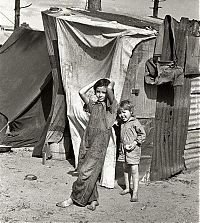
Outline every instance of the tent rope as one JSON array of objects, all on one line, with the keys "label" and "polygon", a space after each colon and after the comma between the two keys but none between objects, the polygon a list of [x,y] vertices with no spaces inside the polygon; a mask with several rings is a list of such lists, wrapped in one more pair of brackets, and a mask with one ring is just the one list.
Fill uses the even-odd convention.
[{"label": "tent rope", "polygon": [[0,134],[6,127],[9,128],[9,121],[0,131]]}]

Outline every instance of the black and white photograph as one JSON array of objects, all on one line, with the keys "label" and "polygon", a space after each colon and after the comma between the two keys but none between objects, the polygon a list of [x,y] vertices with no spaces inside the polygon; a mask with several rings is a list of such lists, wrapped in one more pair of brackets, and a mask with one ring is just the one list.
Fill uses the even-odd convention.
[{"label": "black and white photograph", "polygon": [[39,0],[0,0],[0,223],[200,223],[199,192],[200,147],[200,0],[194,0]]}]

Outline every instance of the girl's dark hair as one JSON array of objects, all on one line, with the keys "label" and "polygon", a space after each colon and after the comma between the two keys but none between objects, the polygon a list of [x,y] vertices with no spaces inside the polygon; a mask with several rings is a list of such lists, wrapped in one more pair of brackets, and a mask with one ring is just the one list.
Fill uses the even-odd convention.
[{"label": "girl's dark hair", "polygon": [[103,78],[99,80],[94,84],[94,88],[93,86],[95,93],[97,88],[97,87],[101,87],[106,86],[107,87],[110,83],[110,81],[108,79],[104,78]]},{"label": "girl's dark hair", "polygon": [[128,100],[123,100],[122,102],[121,100],[118,110],[118,112],[116,113],[120,114],[122,110],[129,110],[133,116],[134,114],[134,112],[135,108],[133,104],[132,106],[132,103]]}]

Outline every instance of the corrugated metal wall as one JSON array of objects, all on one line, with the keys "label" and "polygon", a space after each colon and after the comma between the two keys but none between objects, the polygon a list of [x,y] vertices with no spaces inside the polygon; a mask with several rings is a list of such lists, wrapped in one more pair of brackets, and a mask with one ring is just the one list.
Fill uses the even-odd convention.
[{"label": "corrugated metal wall", "polygon": [[178,86],[173,88],[170,84],[163,85],[158,87],[157,109],[156,111],[155,124],[154,147],[151,168],[151,180],[159,180],[166,179],[178,173],[184,169],[184,161],[183,157],[185,145],[187,131],[189,107],[189,103],[190,81],[188,78],[185,78],[185,82],[183,86]]},{"label": "corrugated metal wall", "polygon": [[[179,86],[173,86],[169,84],[163,84],[158,86],[156,114],[155,117],[155,127],[154,142],[150,176],[151,180],[159,180],[166,179],[182,171],[185,167],[184,156],[184,152],[187,135],[188,121],[189,117],[190,91],[190,78],[184,77],[184,84]],[[165,61],[169,61],[173,58],[172,53],[176,51],[178,66],[184,67],[185,61],[186,39],[186,35],[188,31],[188,19],[182,18],[180,24],[174,28],[176,42],[172,44],[172,32],[169,32],[168,28],[170,27],[166,19],[166,23],[164,29],[164,35],[162,47],[162,53],[161,60]]]},{"label": "corrugated metal wall", "polygon": [[191,83],[190,104],[190,111],[188,127],[187,141],[186,142],[184,154],[186,168],[190,170],[198,168],[200,163],[199,161],[200,155],[200,76],[198,77],[191,78]]}]

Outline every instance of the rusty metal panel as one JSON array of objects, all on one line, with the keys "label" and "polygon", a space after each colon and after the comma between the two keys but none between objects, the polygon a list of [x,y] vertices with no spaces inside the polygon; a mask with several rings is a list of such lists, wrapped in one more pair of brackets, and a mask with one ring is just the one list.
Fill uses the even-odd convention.
[{"label": "rusty metal panel", "polygon": [[[190,90],[190,79],[185,77],[184,80],[184,84],[181,86],[173,86],[169,84],[158,86],[157,95],[157,100],[155,120],[154,148],[152,157],[151,170],[151,174],[150,176],[151,180],[159,180],[166,179],[178,173],[184,169],[184,152],[187,135],[188,123],[189,116]],[[176,27],[175,32],[176,42],[174,47],[176,48],[177,60],[178,66],[184,67],[185,62],[186,36],[187,31],[188,19],[183,18],[178,26]],[[167,38],[170,39],[170,35],[168,37],[167,26],[166,29],[164,40],[162,48],[163,52],[163,60],[166,61],[170,60],[169,56],[172,55],[167,51],[169,47],[170,41],[167,42]]]},{"label": "rusty metal panel", "polygon": [[188,127],[187,139],[185,147],[184,155],[185,163],[187,169],[194,169],[199,168],[200,148],[200,98],[200,76],[191,79],[191,83],[190,102],[190,111]]},{"label": "rusty metal panel", "polygon": [[189,114],[189,105],[190,79],[185,77],[185,82],[183,86],[174,87],[169,84],[163,85],[158,87],[157,107],[156,110],[155,125],[154,144],[151,167],[151,180],[157,180],[166,179],[178,173],[184,169],[184,161],[183,157],[186,140]]},{"label": "rusty metal panel", "polygon": [[171,150],[172,143],[169,142],[171,142],[172,134],[173,109],[174,93],[173,87],[169,84],[164,84],[166,85],[162,85],[158,86],[158,90],[157,103],[155,121],[155,127],[154,142],[152,159],[151,170],[151,180],[156,180],[165,179],[170,175],[171,171],[171,161],[173,161],[173,158]]}]

